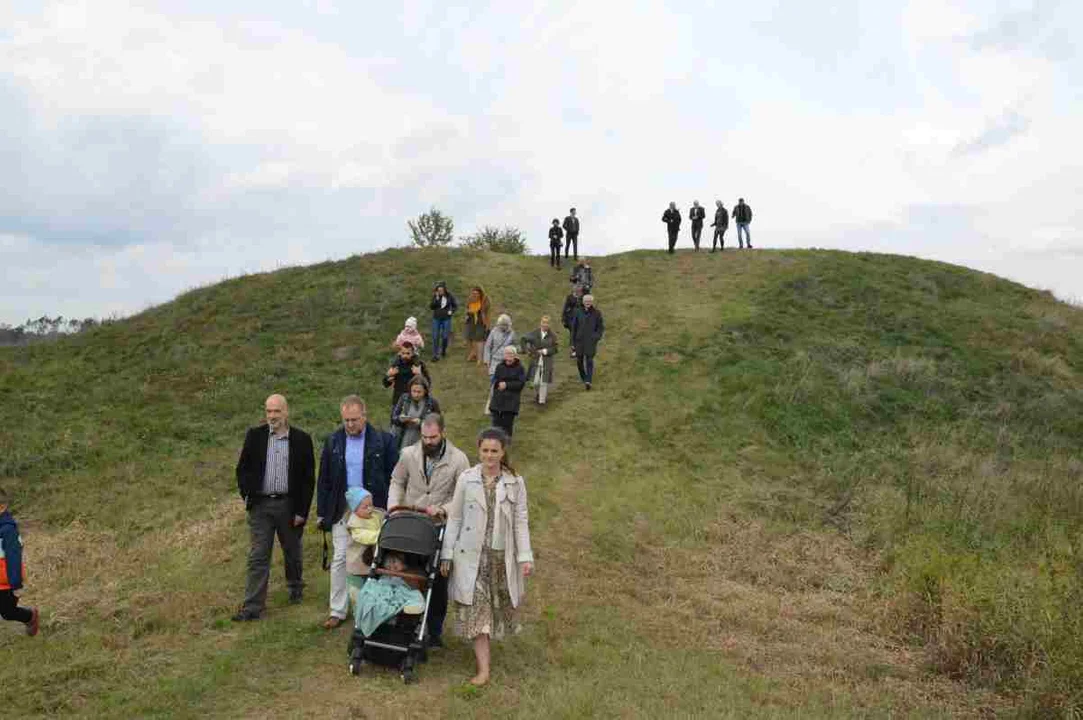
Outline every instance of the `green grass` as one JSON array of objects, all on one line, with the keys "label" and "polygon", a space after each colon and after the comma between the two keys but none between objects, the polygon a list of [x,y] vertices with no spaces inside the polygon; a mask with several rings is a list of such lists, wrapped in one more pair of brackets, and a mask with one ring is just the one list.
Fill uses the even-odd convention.
[{"label": "green grass", "polygon": [[[0,483],[14,492],[31,578],[25,601],[45,608],[43,636],[33,640],[11,634],[0,646],[0,675],[13,716],[249,717],[271,708],[283,716],[655,717],[950,716],[988,713],[1065,714],[1083,707],[1082,557],[1083,313],[1036,291],[980,273],[906,257],[814,251],[666,255],[640,251],[596,259],[598,303],[608,322],[593,393],[582,392],[562,351],[556,391],[544,412],[525,406],[512,459],[528,481],[538,573],[529,589],[527,633],[496,649],[494,686],[475,693],[461,685],[473,667],[470,648],[455,643],[422,668],[420,685],[406,689],[390,672],[350,679],[345,672],[345,635],[320,631],[328,590],[314,530],[306,537],[307,602],[287,608],[277,555],[268,617],[240,628],[226,620],[240,599],[247,534],[231,474],[244,428],[259,421],[262,399],[273,390],[288,395],[292,420],[321,440],[337,426],[337,398],[354,391],[369,399],[372,420],[386,425],[387,391],[379,384],[392,339],[408,314],[426,324],[428,289],[441,278],[460,296],[480,282],[523,332],[544,312],[557,317],[568,283],[542,260],[476,252],[400,250],[233,280],[185,294],[172,303],[56,343],[0,350],[0,399],[8,422],[0,432]],[[463,362],[457,337],[452,360],[434,365],[434,394],[447,409],[452,440],[467,449],[483,424],[484,372]]]}]

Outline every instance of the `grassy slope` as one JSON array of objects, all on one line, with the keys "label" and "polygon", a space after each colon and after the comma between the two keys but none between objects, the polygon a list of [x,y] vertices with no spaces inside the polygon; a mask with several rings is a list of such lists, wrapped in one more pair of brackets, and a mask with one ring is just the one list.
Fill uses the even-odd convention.
[{"label": "grassy slope", "polygon": [[[1083,314],[1019,285],[957,268],[906,258],[821,252],[665,256],[641,251],[597,260],[598,298],[609,325],[593,394],[564,382],[544,413],[528,407],[520,421],[514,460],[528,480],[539,572],[531,588],[529,632],[497,651],[495,686],[475,695],[459,686],[472,665],[469,648],[455,644],[423,668],[421,685],[405,691],[390,673],[353,681],[345,675],[344,635],[319,631],[327,589],[314,530],[307,538],[308,601],[287,609],[277,565],[267,621],[238,628],[225,619],[240,598],[247,535],[231,472],[244,426],[259,420],[260,402],[273,389],[289,395],[293,421],[322,438],[335,427],[338,396],[360,390],[383,424],[386,393],[379,385],[389,340],[408,313],[422,318],[431,281],[442,276],[457,291],[480,281],[526,330],[543,311],[557,315],[567,284],[540,259],[438,251],[393,251],[347,261],[242,278],[193,292],[137,317],[56,344],[0,351],[0,400],[9,424],[0,432],[0,482],[14,491],[32,566],[27,601],[46,607],[44,636],[33,641],[10,635],[0,647],[0,674],[17,715],[253,716],[272,706],[283,715],[400,717],[431,709],[453,715],[544,717],[732,715],[970,714],[986,709],[1062,709],[1083,699],[1083,628],[1079,627],[1080,560]],[[483,424],[484,374],[458,360],[434,366],[435,394],[448,409],[452,439],[465,447]],[[575,375],[564,359],[558,377]]]}]

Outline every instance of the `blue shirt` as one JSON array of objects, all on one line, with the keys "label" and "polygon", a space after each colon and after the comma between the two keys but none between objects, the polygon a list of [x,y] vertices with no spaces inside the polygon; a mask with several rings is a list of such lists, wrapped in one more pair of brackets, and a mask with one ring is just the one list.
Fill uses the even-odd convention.
[{"label": "blue shirt", "polygon": [[361,434],[353,436],[347,434],[346,438],[345,459],[347,479],[347,488],[358,487],[363,487],[364,471],[364,457],[366,432],[363,430]]}]

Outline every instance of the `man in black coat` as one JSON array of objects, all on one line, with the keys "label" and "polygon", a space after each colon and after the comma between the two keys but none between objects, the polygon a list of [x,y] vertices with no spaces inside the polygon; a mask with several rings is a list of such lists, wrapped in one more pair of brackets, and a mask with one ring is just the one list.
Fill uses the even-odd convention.
[{"label": "man in black coat", "polygon": [[715,227],[712,243],[712,248],[711,252],[715,252],[716,246],[720,251],[724,249],[724,235],[729,223],[729,215],[721,200],[716,200],[716,211],[712,227]]},{"label": "man in black coat", "polygon": [[594,305],[593,296],[588,294],[582,297],[582,306],[575,314],[572,329],[572,340],[579,373],[585,389],[589,391],[592,386],[594,367],[594,357],[596,353],[598,342],[602,339],[605,329],[602,314]]},{"label": "man in black coat", "polygon": [[325,442],[321,456],[317,493],[317,515],[320,528],[325,531],[331,530],[334,550],[330,568],[330,605],[329,616],[322,626],[330,630],[342,624],[348,613],[348,588],[346,568],[346,554],[351,538],[346,524],[350,516],[345,495],[349,487],[361,487],[371,493],[374,507],[386,509],[392,471],[398,461],[397,443],[391,434],[377,429],[367,422],[367,410],[364,401],[356,395],[349,395],[340,402],[340,412],[343,423]]},{"label": "man in black coat", "polygon": [[667,225],[668,241],[668,252],[673,255],[681,223],[681,213],[677,210],[675,202],[671,202],[668,209],[662,214],[662,221]]},{"label": "man in black coat", "polygon": [[398,353],[391,361],[389,368],[382,380],[384,387],[393,387],[391,402],[392,410],[402,395],[408,392],[411,380],[416,376],[422,376],[428,381],[431,390],[431,379],[425,364],[418,356],[411,342],[406,341],[402,343]]},{"label": "man in black coat", "polygon": [[266,424],[250,428],[247,432],[236,469],[238,490],[246,505],[250,538],[244,606],[232,617],[234,621],[258,620],[265,608],[274,538],[276,534],[283,552],[290,603],[300,603],[303,596],[303,562],[302,539],[314,489],[314,451],[311,437],[301,429],[289,426],[287,401],[282,395],[274,394],[267,398],[265,405]]},{"label": "man in black coat", "polygon": [[563,224],[563,228],[566,234],[565,249],[564,256],[567,260],[569,248],[573,248],[574,252],[574,259],[578,261],[578,238],[580,227],[580,222],[576,215],[576,210],[574,207],[569,209],[569,215],[565,217]]},{"label": "man in black coat", "polygon": [[695,200],[692,207],[689,212],[689,218],[691,222],[691,230],[694,249],[698,252],[700,245],[700,240],[703,228],[705,217],[705,209],[699,204],[698,200]]}]

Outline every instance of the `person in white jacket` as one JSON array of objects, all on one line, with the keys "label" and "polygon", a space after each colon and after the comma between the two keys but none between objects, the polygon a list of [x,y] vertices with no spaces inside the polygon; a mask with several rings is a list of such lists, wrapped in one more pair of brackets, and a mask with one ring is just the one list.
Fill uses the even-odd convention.
[{"label": "person in white jacket", "polygon": [[446,576],[450,573],[449,595],[455,604],[455,634],[473,641],[477,670],[470,683],[477,686],[486,685],[490,676],[490,638],[500,639],[519,630],[517,613],[525,594],[525,578],[532,574],[534,565],[529,532],[527,491],[524,480],[509,466],[507,457],[508,437],[500,428],[490,428],[480,433],[478,443],[480,463],[460,474],[448,512],[448,519],[441,555],[440,572]]}]

